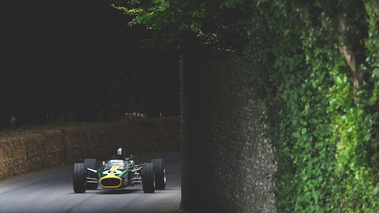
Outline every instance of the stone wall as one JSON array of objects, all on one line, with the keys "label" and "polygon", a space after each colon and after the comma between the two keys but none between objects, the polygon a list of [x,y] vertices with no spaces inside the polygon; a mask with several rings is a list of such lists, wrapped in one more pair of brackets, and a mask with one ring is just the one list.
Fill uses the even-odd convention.
[{"label": "stone wall", "polygon": [[273,152],[269,139],[262,137],[265,126],[260,121],[265,112],[264,107],[259,101],[253,98],[250,78],[254,76],[247,64],[237,63],[232,59],[235,54],[201,49],[187,49],[181,50],[180,62],[181,82],[181,123],[182,145],[182,208],[191,212],[276,212],[274,204],[275,200],[274,195],[270,190],[273,186],[272,178],[276,168],[273,162]]},{"label": "stone wall", "polygon": [[112,157],[118,147],[123,147],[127,153],[139,154],[153,152],[178,151],[180,148],[180,123],[178,117],[167,117],[163,118],[139,119],[117,122],[91,123],[66,123],[52,124],[40,126],[31,126],[18,129],[0,131],[0,180],[25,173],[34,172],[46,168],[77,162],[83,162],[85,158],[96,158],[99,160],[106,160]]}]

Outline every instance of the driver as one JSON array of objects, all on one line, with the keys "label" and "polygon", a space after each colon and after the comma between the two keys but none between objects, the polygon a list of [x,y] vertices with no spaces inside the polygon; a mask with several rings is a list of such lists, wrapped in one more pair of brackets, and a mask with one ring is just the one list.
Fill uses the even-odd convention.
[{"label": "driver", "polygon": [[127,167],[134,167],[135,164],[133,160],[133,155],[132,155],[128,158],[126,157],[126,153],[122,148],[118,148],[117,152],[116,153],[113,158],[116,159],[124,160],[126,164]]},{"label": "driver", "polygon": [[116,159],[126,160],[126,152],[121,148],[119,148],[113,158]]}]

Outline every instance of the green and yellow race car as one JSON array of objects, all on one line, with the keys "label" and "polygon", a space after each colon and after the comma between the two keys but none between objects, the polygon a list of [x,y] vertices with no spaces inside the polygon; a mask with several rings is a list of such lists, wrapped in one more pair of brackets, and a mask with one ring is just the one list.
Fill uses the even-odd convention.
[{"label": "green and yellow race car", "polygon": [[99,184],[106,189],[124,188],[128,186],[132,186],[142,184],[143,191],[146,193],[153,193],[157,190],[161,190],[165,189],[167,181],[166,170],[165,164],[163,159],[155,159],[151,160],[151,163],[146,163],[138,165],[135,164],[133,156],[127,158],[122,148],[119,148],[112,159],[99,165],[97,159],[85,159],[84,163],[74,163],[73,180],[73,188],[75,193],[85,193],[86,190],[96,190]]}]

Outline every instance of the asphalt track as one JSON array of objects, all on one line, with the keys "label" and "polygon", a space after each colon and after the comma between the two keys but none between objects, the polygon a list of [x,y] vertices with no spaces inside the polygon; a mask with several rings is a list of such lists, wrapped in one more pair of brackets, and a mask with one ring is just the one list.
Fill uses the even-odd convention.
[{"label": "asphalt track", "polygon": [[136,163],[150,162],[151,158],[162,158],[166,161],[167,179],[167,185],[165,190],[154,191],[156,193],[148,194],[144,193],[141,185],[119,189],[104,189],[99,186],[97,190],[87,190],[85,194],[75,194],[72,187],[73,165],[69,165],[41,171],[37,173],[23,175],[5,180],[0,182],[0,213],[21,213],[25,212],[48,213],[66,213],[85,212],[98,213],[102,212],[106,213],[123,212],[129,213],[138,212],[178,212],[181,197],[180,166],[180,152],[171,152],[169,153],[159,153],[134,158]]}]

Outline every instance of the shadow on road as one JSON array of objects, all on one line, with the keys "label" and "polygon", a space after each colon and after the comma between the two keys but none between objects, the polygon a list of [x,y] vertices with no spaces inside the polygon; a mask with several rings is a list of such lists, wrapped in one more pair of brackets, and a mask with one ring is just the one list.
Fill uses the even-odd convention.
[{"label": "shadow on road", "polygon": [[143,193],[143,190],[139,189],[104,189],[102,190],[97,190],[96,194],[111,194],[109,195],[116,194],[122,194],[139,193]]}]

